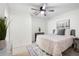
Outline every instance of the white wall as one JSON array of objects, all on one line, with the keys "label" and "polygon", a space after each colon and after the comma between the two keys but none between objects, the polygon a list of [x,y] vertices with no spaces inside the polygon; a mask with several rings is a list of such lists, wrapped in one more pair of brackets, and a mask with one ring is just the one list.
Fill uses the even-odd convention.
[{"label": "white wall", "polygon": [[6,7],[6,4],[0,3],[0,17],[4,17],[4,11]]},{"label": "white wall", "polygon": [[14,56],[16,53],[17,52],[18,52],[17,48],[21,50],[25,49],[27,47],[25,46],[31,45],[32,41],[32,24],[31,17],[29,13],[29,9],[26,5],[26,9],[24,6],[23,8],[24,4],[23,6],[19,4],[15,4],[13,5],[14,4],[10,5],[9,9],[10,7],[9,12],[9,20],[11,21],[10,26],[10,39],[11,45],[13,52],[12,50]]},{"label": "white wall", "polygon": [[13,42],[13,47],[16,48],[14,47],[24,46],[31,43],[31,36],[30,31],[31,33],[31,29],[30,26],[31,28],[30,20],[31,20],[29,15],[25,14],[10,14],[10,19],[13,20],[11,24],[10,25],[10,38]]},{"label": "white wall", "polygon": [[47,31],[47,20],[43,18],[35,17],[32,16],[32,41],[36,40],[35,39],[35,33],[40,32],[38,30],[39,26],[41,28],[41,32],[42,32],[46,33]]},{"label": "white wall", "polygon": [[60,16],[55,16],[55,17],[48,21],[48,33],[52,33],[52,30],[56,28],[56,21],[63,20],[70,19],[70,28],[72,29],[76,29],[76,36],[78,36],[79,38],[79,7],[78,9],[72,10],[65,13],[58,15]]}]

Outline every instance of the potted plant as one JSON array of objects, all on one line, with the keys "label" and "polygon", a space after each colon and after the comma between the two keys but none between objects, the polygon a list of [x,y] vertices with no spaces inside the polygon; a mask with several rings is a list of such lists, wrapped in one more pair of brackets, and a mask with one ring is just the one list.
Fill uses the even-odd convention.
[{"label": "potted plant", "polygon": [[4,18],[0,17],[0,49],[3,49],[6,45],[5,39],[6,37],[7,29],[6,20],[5,19],[7,18]]}]

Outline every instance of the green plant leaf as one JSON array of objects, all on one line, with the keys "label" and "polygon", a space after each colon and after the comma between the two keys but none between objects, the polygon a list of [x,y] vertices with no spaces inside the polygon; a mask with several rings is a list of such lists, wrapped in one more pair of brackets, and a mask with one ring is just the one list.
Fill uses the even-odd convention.
[{"label": "green plant leaf", "polygon": [[0,40],[5,40],[7,29],[7,27],[5,23],[6,22],[5,18],[0,17]]}]

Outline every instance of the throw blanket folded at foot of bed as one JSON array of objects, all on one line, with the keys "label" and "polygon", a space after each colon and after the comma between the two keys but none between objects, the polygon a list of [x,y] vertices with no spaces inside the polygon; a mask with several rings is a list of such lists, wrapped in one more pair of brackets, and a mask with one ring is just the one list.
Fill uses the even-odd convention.
[{"label": "throw blanket folded at foot of bed", "polygon": [[27,47],[28,50],[31,56],[50,56],[50,55],[40,49],[37,45],[38,44],[32,44],[31,46]]}]

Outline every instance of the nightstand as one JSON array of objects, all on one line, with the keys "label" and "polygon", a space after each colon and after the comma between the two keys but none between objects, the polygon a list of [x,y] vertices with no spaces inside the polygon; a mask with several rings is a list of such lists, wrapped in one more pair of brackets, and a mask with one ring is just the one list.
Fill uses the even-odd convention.
[{"label": "nightstand", "polygon": [[43,32],[39,32],[35,33],[35,43],[36,41],[37,35],[43,35],[45,33]]},{"label": "nightstand", "polygon": [[74,47],[74,51],[79,52],[79,38],[75,37],[73,40]]}]

